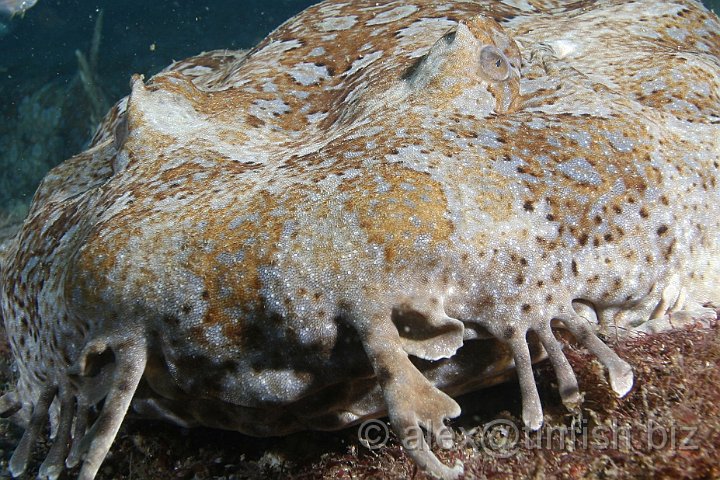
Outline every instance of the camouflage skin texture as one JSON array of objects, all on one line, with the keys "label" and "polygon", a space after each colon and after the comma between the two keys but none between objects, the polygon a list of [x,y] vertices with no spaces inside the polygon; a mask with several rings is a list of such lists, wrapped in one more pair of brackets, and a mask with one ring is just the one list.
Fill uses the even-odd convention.
[{"label": "camouflage skin texture", "polygon": [[[523,396],[523,421],[536,429],[544,420],[530,364],[547,356],[555,369],[563,402],[573,409],[580,399],[576,380],[553,330],[567,330],[606,366],[611,387],[622,396],[633,386],[632,368],[600,339],[666,328],[675,320],[706,315],[701,305],[719,299],[720,30],[717,18],[695,1],[461,1],[343,2],[328,0],[292,18],[249,52],[215,51],[175,63],[149,81],[134,77],[131,94],[111,110],[88,150],[52,170],[40,186],[22,230],[5,248],[2,270],[2,310],[17,368],[18,386],[0,400],[0,410],[28,427],[9,465],[15,476],[25,471],[31,448],[49,418],[55,441],[39,472],[41,478],[57,478],[63,468],[84,461],[79,478],[93,479],[128,409],[188,426],[207,425],[264,437],[306,429],[338,429],[386,414],[400,438],[419,425],[443,440],[446,420],[461,414],[453,396],[518,376]],[[445,466],[427,447],[408,452],[425,471],[440,478],[457,478],[463,466]],[[87,415],[103,404],[92,427]]]}]

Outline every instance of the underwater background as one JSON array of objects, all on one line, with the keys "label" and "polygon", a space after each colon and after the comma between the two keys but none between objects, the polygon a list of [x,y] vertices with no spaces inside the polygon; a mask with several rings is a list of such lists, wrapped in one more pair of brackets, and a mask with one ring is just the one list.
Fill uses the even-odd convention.
[{"label": "underwater background", "polygon": [[69,157],[82,151],[110,106],[128,93],[131,74],[142,73],[147,78],[175,61],[215,48],[242,49],[252,47],[284,21],[318,1],[314,0],[172,1],[108,0],[39,0],[35,6],[11,18],[2,14],[3,7],[21,4],[21,0],[0,0],[0,240],[6,228],[12,229],[24,217],[35,189],[48,170]]},{"label": "underwater background", "polygon": [[[0,240],[5,229],[12,229],[25,215],[34,191],[48,169],[82,150],[110,106],[128,93],[130,76],[141,72],[147,78],[172,62],[204,51],[223,48],[240,49],[252,47],[282,22],[318,1],[314,0],[172,1],[109,0],[103,1],[77,0],[42,0],[25,12],[12,17],[0,15]],[[720,0],[706,0],[704,4],[718,12],[720,8]],[[0,6],[23,3],[18,0],[0,0]]]}]

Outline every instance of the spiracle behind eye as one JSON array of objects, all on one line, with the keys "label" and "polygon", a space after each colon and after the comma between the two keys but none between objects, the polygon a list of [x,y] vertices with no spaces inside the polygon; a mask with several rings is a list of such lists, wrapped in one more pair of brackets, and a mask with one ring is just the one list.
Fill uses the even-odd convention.
[{"label": "spiracle behind eye", "polygon": [[480,52],[480,65],[482,73],[491,80],[499,82],[507,80],[510,75],[510,66],[508,61],[504,55],[495,46],[484,46]]}]

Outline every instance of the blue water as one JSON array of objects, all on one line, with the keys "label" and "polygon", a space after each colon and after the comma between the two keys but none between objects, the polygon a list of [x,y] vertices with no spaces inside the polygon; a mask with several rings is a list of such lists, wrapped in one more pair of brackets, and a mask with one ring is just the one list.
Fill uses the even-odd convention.
[{"label": "blue water", "polygon": [[[50,167],[82,149],[92,132],[92,109],[106,108],[128,92],[129,77],[134,73],[153,74],[171,62],[207,50],[222,48],[238,49],[251,47],[287,18],[316,2],[312,0],[175,1],[103,0],[40,0],[36,6],[26,12],[22,18],[0,19],[0,229],[7,215],[22,216],[38,182]],[[95,25],[101,10],[103,15],[98,61],[93,70],[104,101],[92,106],[78,81],[77,49],[88,58]],[[710,0],[705,4],[720,12],[720,0]]]}]

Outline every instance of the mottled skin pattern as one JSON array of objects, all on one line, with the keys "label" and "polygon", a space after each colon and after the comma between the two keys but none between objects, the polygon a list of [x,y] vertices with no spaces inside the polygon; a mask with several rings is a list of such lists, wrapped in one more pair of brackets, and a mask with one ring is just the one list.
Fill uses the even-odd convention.
[{"label": "mottled skin pattern", "polygon": [[[0,399],[0,410],[28,427],[9,465],[16,476],[25,471],[32,446],[49,417],[56,437],[39,476],[56,479],[64,467],[84,461],[79,478],[93,479],[128,409],[185,425],[208,425],[263,436],[308,429],[337,429],[385,414],[401,439],[417,424],[444,439],[444,421],[461,413],[452,396],[505,380],[516,370],[523,395],[523,421],[533,429],[542,425],[542,413],[530,363],[547,355],[555,369],[563,402],[572,408],[580,401],[575,377],[551,328],[566,328],[607,367],[611,386],[621,396],[632,387],[632,368],[599,339],[667,328],[673,321],[704,314],[701,304],[720,300],[720,184],[720,41],[718,19],[695,2],[618,1],[394,2],[328,0],[291,19],[250,52],[213,51],[174,64],[147,83],[135,76],[131,95],[112,109],[88,150],[54,169],[40,186],[23,229],[5,248],[2,270],[2,310],[19,374],[17,389]],[[454,479],[463,467],[443,465],[429,449],[408,452],[431,475]],[[104,398],[102,410],[90,429],[87,415]]]}]

